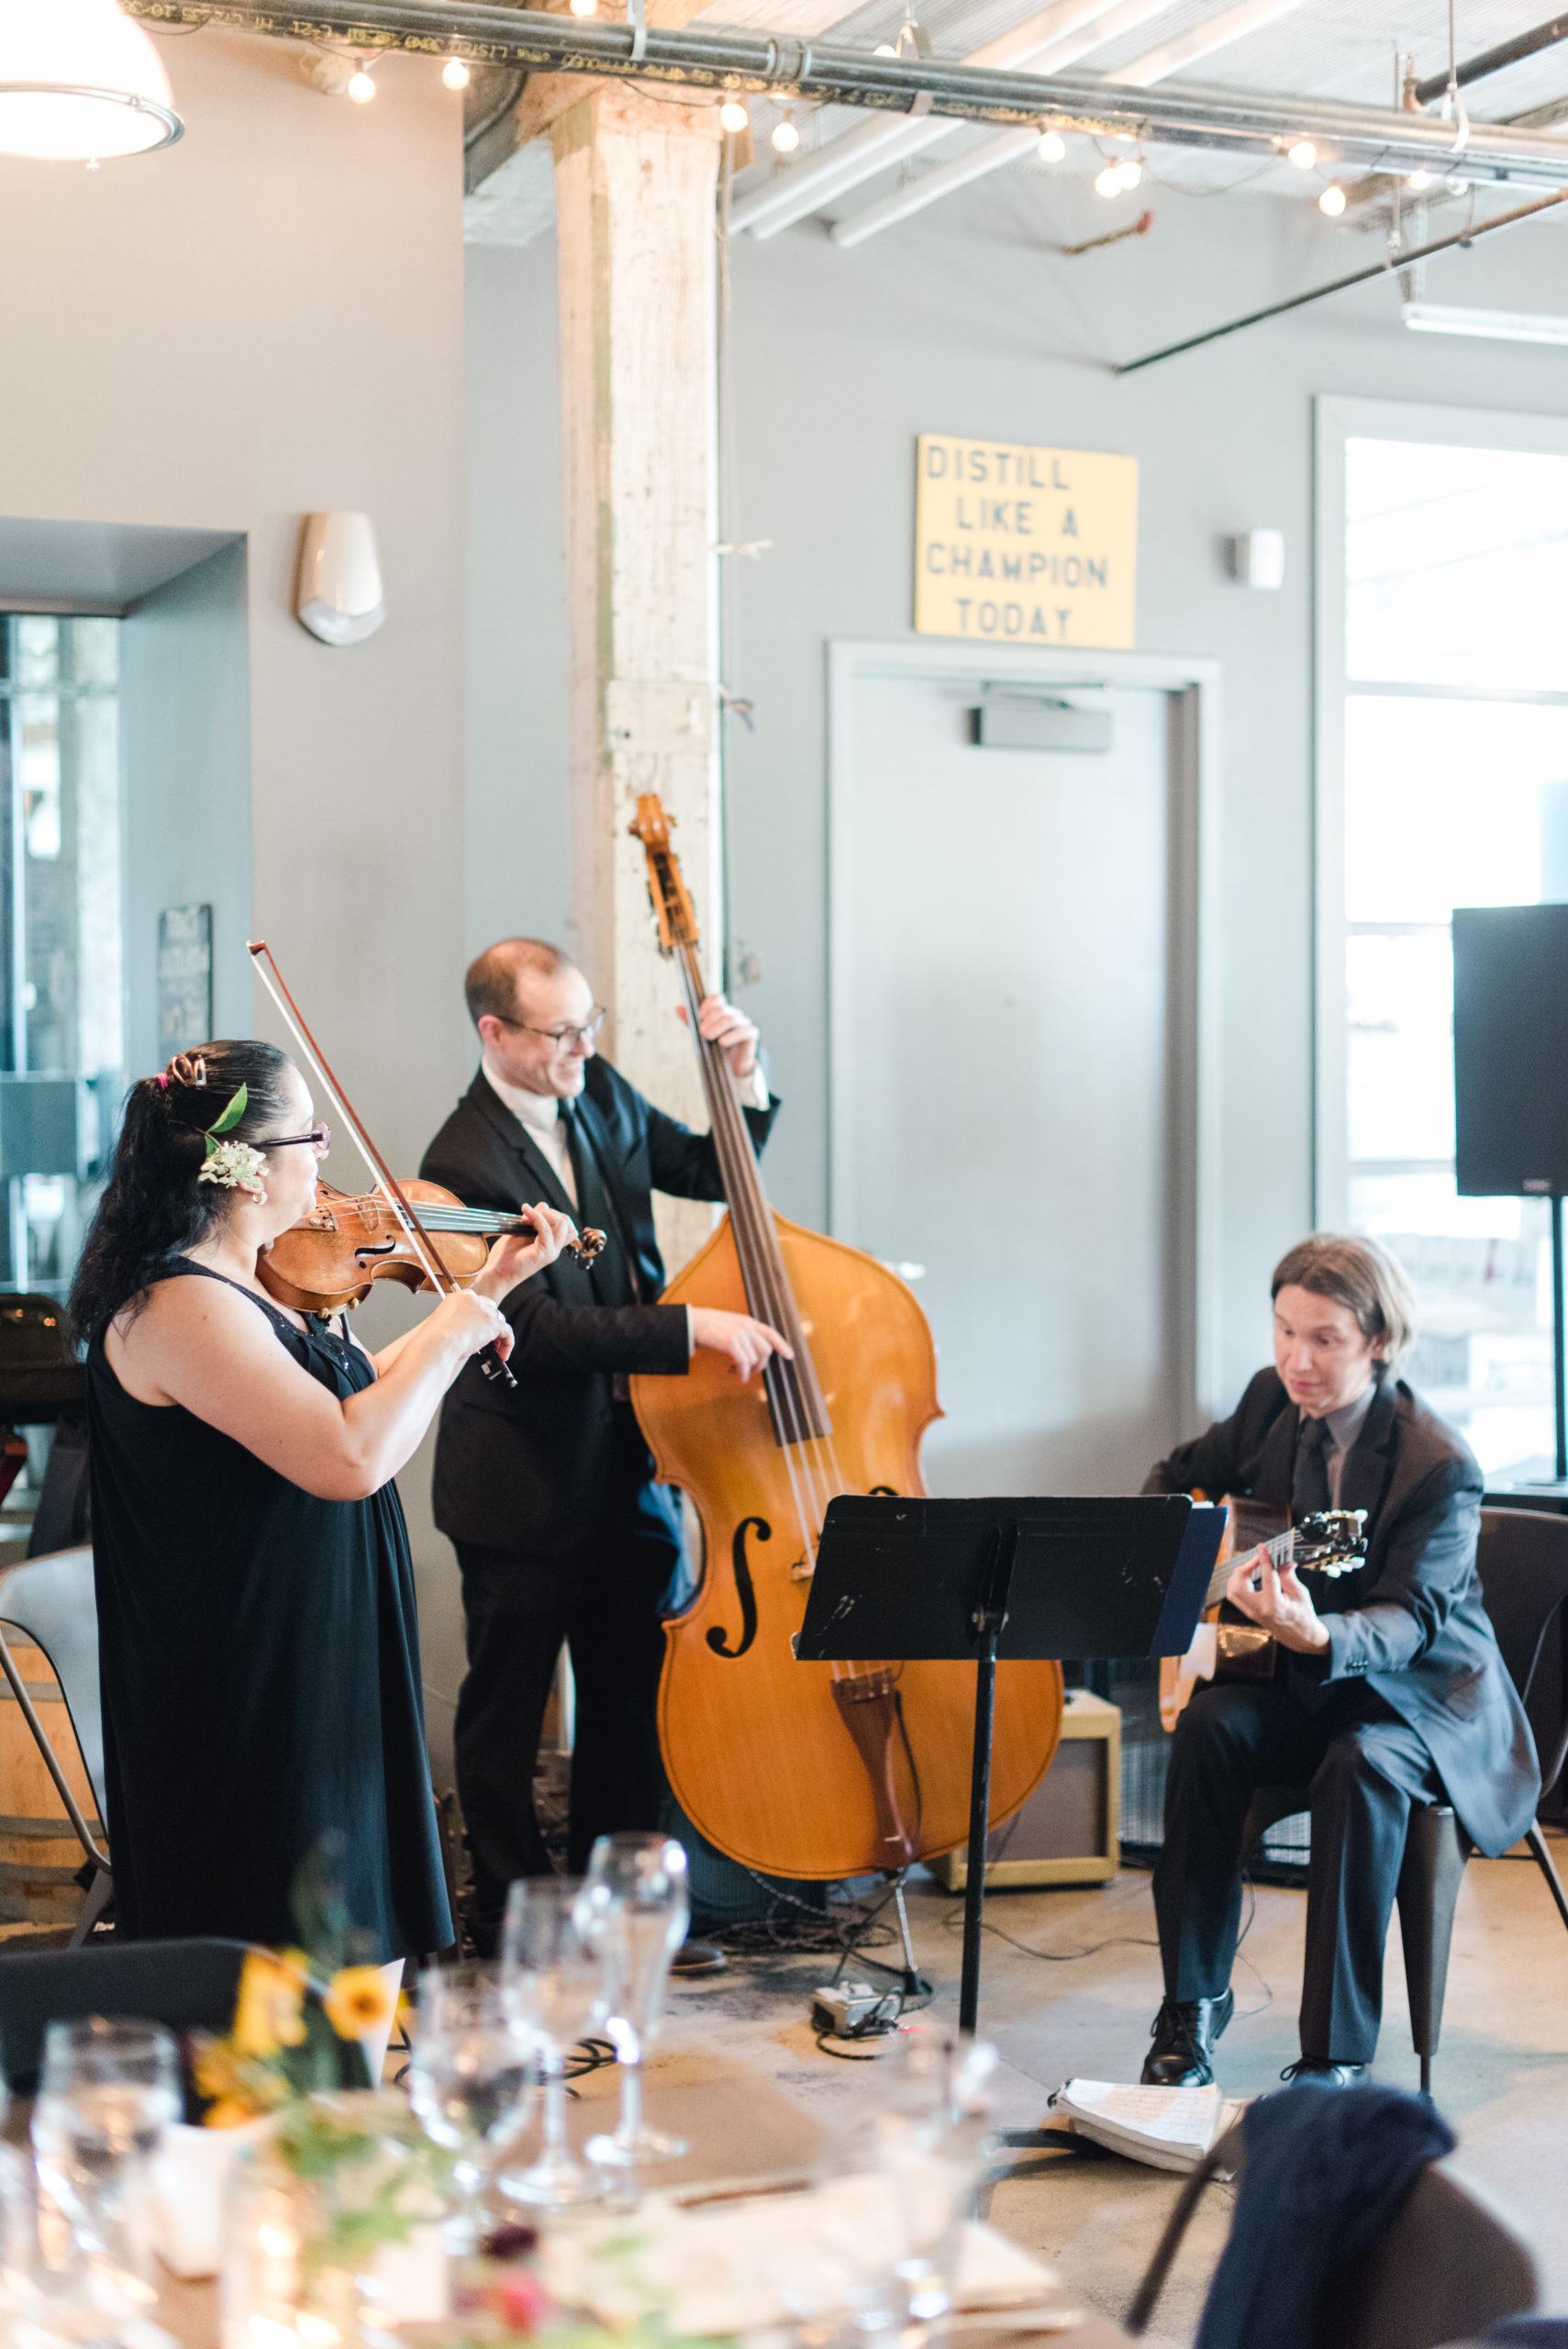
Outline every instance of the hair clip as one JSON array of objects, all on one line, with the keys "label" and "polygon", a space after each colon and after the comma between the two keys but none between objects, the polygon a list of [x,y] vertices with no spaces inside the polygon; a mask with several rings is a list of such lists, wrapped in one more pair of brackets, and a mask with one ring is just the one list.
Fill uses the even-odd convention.
[{"label": "hair clip", "polygon": [[196,1088],[205,1088],[208,1081],[205,1057],[199,1053],[183,1052],[173,1056],[168,1065],[167,1074],[172,1076],[183,1085]]}]

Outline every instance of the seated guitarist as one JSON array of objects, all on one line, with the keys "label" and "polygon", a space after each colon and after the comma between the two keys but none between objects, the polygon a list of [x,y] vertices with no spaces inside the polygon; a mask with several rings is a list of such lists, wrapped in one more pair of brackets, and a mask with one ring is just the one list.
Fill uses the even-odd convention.
[{"label": "seated guitarist", "polygon": [[1393,1372],[1415,1335],[1411,1296],[1397,1264],[1372,1241],[1317,1234],[1288,1251],[1273,1274],[1274,1367],[1253,1377],[1233,1415],[1158,1464],[1144,1489],[1245,1495],[1288,1507],[1293,1519],[1332,1507],[1367,1512],[1365,1565],[1334,1579],[1275,1567],[1257,1550],[1236,1564],[1226,1604],[1276,1640],[1270,1677],[1217,1681],[1199,1689],[1180,1717],[1170,1758],[1162,1849],[1153,1883],[1165,1990],[1141,2078],[1150,2085],[1208,2084],[1214,2049],[1235,2008],[1230,1978],[1240,1916],[1241,1827],[1257,1786],[1310,1786],[1311,1841],[1299,2060],[1284,2074],[1345,2085],[1363,2077],[1378,2041],[1385,1943],[1412,1803],[1451,1800],[1472,1840],[1489,1857],[1503,1854],[1529,1823],[1540,1789],[1533,1738],[1484,1609],[1476,1563],[1482,1474],[1465,1442]]}]

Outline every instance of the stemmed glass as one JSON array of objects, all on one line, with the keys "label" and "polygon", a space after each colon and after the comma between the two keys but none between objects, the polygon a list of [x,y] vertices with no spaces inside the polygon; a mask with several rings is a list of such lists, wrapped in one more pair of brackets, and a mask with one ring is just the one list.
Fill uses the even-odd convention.
[{"label": "stemmed glass", "polygon": [[510,1887],[503,1928],[503,1993],[509,2014],[534,2043],[544,2082],[543,2133],[539,2157],[525,2170],[502,2176],[498,2185],[506,2197],[555,2211],[597,2199],[604,2192],[604,2177],[577,2161],[568,2150],[565,2123],[565,2062],[567,2051],[586,2032],[601,1997],[605,1962],[595,1935],[586,1930],[582,1880],[544,1876],[522,1879]]},{"label": "stemmed glass", "polygon": [[484,1965],[427,1970],[420,1982],[417,2028],[409,2075],[411,2105],[428,2138],[456,2154],[451,2172],[459,2204],[443,2230],[450,2250],[460,2254],[476,2250],[486,2232],[483,2195],[497,2156],[522,2131],[530,2103],[528,2086],[531,2051],[524,2028],[508,2013],[497,1969]]},{"label": "stemmed glass", "polygon": [[615,2132],[595,2136],[585,2148],[592,2161],[624,2167],[678,2157],[688,2150],[685,2142],[650,2128],[642,2120],[641,2057],[658,2030],[671,1961],[684,1938],[689,1913],[686,1854],[680,1843],[659,1833],[625,1832],[600,1837],[593,1846],[584,1898],[586,1929],[598,1943],[606,1960],[604,1989],[594,2019],[603,2023],[616,2047],[621,2079],[621,2110]]},{"label": "stemmed glass", "polygon": [[134,2302],[152,2299],[148,2275],[150,2248],[146,2207],[148,2165],[164,2127],[180,2117],[182,2103],[178,2053],[172,2033],[157,2024],[97,2017],[49,2024],[31,2134],[41,2181],[95,2272]]}]

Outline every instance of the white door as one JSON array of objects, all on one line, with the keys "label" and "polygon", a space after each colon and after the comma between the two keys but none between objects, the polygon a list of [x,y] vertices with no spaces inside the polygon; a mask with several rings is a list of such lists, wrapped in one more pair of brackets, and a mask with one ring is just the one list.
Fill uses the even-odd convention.
[{"label": "white door", "polygon": [[1190,1271],[1181,1210],[1191,1183],[1171,1060],[1188,1027],[1173,977],[1173,907],[1184,901],[1172,864],[1173,696],[1152,688],[1067,693],[1064,699],[1109,712],[1111,746],[1100,752],[981,748],[973,738],[983,681],[942,676],[938,655],[929,674],[855,674],[848,737],[840,719],[834,785],[834,1231],[883,1258],[925,1267],[916,1289],[936,1333],[945,1418],[926,1439],[929,1488],[943,1494],[1127,1492],[1182,1431]]}]

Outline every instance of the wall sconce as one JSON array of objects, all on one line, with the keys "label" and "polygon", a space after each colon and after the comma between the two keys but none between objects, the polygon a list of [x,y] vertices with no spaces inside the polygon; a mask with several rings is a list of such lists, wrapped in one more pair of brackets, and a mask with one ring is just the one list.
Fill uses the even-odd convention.
[{"label": "wall sconce", "polygon": [[311,514],[306,518],[301,548],[295,610],[301,624],[322,642],[336,647],[361,642],[380,629],[385,618],[381,573],[373,523],[365,513],[339,511]]},{"label": "wall sconce", "polygon": [[1226,540],[1227,564],[1232,579],[1255,589],[1279,590],[1284,584],[1285,551],[1284,532],[1277,529],[1258,529]]}]

